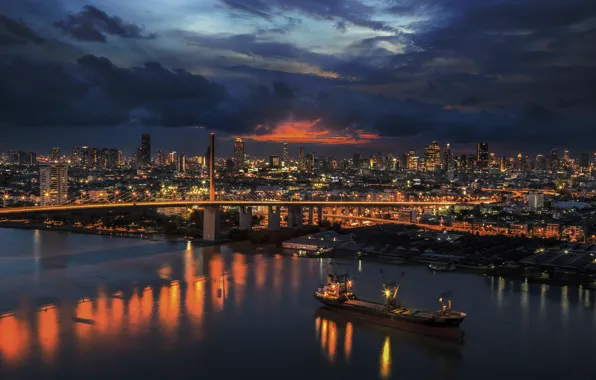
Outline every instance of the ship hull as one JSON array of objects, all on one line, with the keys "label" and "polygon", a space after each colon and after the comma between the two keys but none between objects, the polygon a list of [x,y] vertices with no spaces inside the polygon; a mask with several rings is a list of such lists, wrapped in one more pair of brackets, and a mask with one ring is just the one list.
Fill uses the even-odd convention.
[{"label": "ship hull", "polygon": [[376,324],[408,332],[422,335],[438,337],[448,339],[463,340],[465,332],[458,327],[464,319],[450,319],[442,321],[437,321],[436,319],[418,320],[407,319],[399,316],[368,309],[360,308],[355,308],[346,304],[345,302],[339,302],[332,300],[320,299],[319,297],[315,297],[328,308],[343,315]]}]

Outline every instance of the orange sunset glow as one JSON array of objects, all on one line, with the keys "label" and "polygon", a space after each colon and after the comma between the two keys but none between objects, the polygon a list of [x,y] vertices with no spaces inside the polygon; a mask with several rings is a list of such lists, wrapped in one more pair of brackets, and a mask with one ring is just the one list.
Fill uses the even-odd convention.
[{"label": "orange sunset glow", "polygon": [[[263,126],[257,126],[256,133],[254,134],[242,136],[244,138],[262,142],[278,142],[301,143],[313,143],[337,145],[365,145],[381,137],[376,133],[365,131],[361,129],[353,130],[347,128],[340,131],[334,131],[326,128],[322,128],[319,124],[320,120],[313,121],[289,121],[277,126],[274,130],[269,131]],[[267,133],[260,133],[265,131]]]}]

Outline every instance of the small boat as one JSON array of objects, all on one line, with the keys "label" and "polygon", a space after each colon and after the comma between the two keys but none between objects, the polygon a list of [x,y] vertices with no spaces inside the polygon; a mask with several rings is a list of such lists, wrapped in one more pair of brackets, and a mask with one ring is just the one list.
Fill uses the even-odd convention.
[{"label": "small boat", "polygon": [[384,303],[358,299],[353,291],[353,281],[346,275],[333,276],[329,274],[327,284],[314,291],[314,298],[329,308],[346,315],[385,326],[422,335],[426,335],[459,340],[463,339],[464,333],[459,327],[466,316],[464,312],[454,311],[451,306],[450,293],[443,293],[439,299],[442,307],[437,311],[428,311],[407,307],[395,301],[399,290],[399,283],[392,282],[384,286],[383,293],[385,299]]},{"label": "small boat", "polygon": [[453,271],[457,268],[452,264],[434,263],[430,264],[429,265],[429,269],[435,271]]}]

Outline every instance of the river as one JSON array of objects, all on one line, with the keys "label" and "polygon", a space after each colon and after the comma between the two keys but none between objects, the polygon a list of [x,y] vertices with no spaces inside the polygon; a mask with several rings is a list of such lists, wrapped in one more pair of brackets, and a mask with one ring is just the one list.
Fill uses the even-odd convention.
[{"label": "river", "polygon": [[479,275],[456,273],[434,273],[423,267],[382,266],[371,262],[336,261],[335,271],[348,272],[354,279],[354,289],[361,298],[380,298],[381,268],[385,277],[398,278],[403,272],[401,300],[408,305],[437,309],[439,293],[451,289],[455,308],[469,314],[462,327],[466,332],[465,342],[458,344],[392,331],[321,311],[311,292],[324,281],[331,267],[326,260],[285,257],[273,248],[261,252],[247,242],[211,247],[195,247],[190,243],[174,243],[40,231],[0,229],[0,379],[154,379],[173,378],[232,379],[248,378],[269,379],[497,379],[508,378],[543,379],[596,379],[596,367],[591,361],[596,348],[596,292],[572,287],[548,286]]}]

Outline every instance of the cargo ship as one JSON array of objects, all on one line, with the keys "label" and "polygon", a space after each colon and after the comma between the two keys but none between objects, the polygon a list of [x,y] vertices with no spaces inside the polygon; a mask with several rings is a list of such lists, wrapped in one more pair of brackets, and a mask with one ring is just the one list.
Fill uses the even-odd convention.
[{"label": "cargo ship", "polygon": [[383,294],[386,302],[382,303],[358,299],[353,290],[353,281],[346,275],[335,275],[329,274],[327,284],[314,291],[314,298],[329,308],[341,313],[374,323],[414,333],[451,339],[462,340],[465,332],[459,328],[465,317],[465,313],[453,310],[449,292],[441,294],[439,301],[442,307],[437,311],[430,311],[417,309],[404,306],[396,301],[400,286],[398,282],[392,282],[384,285]]}]

